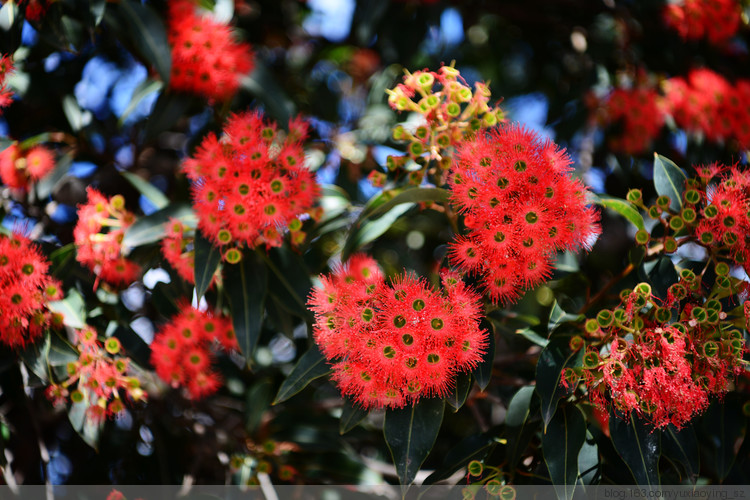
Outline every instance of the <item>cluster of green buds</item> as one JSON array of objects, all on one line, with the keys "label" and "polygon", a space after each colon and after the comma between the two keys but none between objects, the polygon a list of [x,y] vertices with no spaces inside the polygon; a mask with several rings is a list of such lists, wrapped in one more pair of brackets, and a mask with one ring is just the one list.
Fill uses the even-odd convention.
[{"label": "cluster of green buds", "polygon": [[230,469],[235,476],[234,480],[236,484],[248,486],[260,484],[259,475],[268,475],[287,483],[295,480],[299,473],[293,466],[283,463],[290,451],[296,451],[296,446],[291,443],[268,440],[261,444],[257,444],[251,441],[247,441],[248,452],[235,454],[231,456],[229,463]]},{"label": "cluster of green buds", "polygon": [[516,496],[516,490],[511,484],[506,484],[503,480],[503,473],[499,467],[492,467],[477,460],[473,460],[467,465],[468,478],[471,484],[462,489],[462,496],[464,500],[474,500],[479,493],[483,491],[489,496],[498,498],[502,500],[515,500]]},{"label": "cluster of green buds", "polygon": [[[451,163],[451,151],[456,145],[481,129],[491,127],[506,120],[504,113],[499,107],[493,107],[489,105],[491,93],[487,84],[476,82],[473,90],[465,83],[458,70],[452,66],[443,66],[437,71],[417,71],[413,73],[406,72],[403,83],[397,85],[395,89],[387,89],[389,105],[395,110],[418,113],[423,116],[423,122],[412,131],[403,125],[396,126],[393,131],[393,139],[400,142],[408,141],[408,157],[422,166],[432,159],[444,168],[448,168]],[[407,161],[407,157],[389,157],[387,167],[392,171],[403,167]]]}]

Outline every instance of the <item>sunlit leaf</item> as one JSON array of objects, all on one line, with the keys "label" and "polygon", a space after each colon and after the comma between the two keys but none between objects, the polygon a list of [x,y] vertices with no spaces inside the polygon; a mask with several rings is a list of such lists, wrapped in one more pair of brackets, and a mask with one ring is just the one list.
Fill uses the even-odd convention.
[{"label": "sunlit leaf", "polygon": [[166,231],[165,224],[172,219],[176,219],[189,227],[195,227],[196,221],[196,216],[191,206],[184,203],[178,203],[176,204],[171,204],[160,210],[139,219],[125,231],[122,246],[127,250],[140,246],[153,243],[160,241],[165,237]]},{"label": "sunlit leaf", "polygon": [[606,195],[598,195],[595,199],[596,203],[603,207],[614,211],[624,217],[638,229],[646,230],[643,218],[639,210],[626,200]]},{"label": "sunlit leaf", "polygon": [[657,193],[661,196],[667,195],[671,201],[670,208],[675,211],[679,211],[682,207],[682,194],[684,190],[687,177],[683,170],[679,168],[676,164],[669,159],[661,155],[654,153],[654,162],[653,173],[654,185]]}]

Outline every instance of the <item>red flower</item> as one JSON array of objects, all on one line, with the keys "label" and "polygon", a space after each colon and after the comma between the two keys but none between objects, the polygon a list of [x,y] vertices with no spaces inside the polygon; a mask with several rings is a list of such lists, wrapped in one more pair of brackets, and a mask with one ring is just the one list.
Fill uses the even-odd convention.
[{"label": "red flower", "polygon": [[168,39],[172,47],[172,65],[170,83],[171,89],[202,95],[213,100],[225,101],[235,94],[239,86],[241,77],[254,69],[253,54],[249,44],[236,42],[230,27],[198,14],[195,2],[188,0],[171,0],[169,4],[168,21]]},{"label": "red flower", "polygon": [[706,38],[714,45],[724,45],[739,29],[742,11],[739,3],[735,0],[684,0],[680,3],[668,3],[663,9],[663,17],[665,24],[678,32],[681,37],[686,40],[694,40]]},{"label": "red flower", "polygon": [[75,403],[83,403],[88,406],[86,414],[93,422],[97,423],[106,418],[116,416],[124,410],[123,398],[127,397],[131,401],[142,401],[146,396],[140,385],[138,378],[128,374],[130,361],[129,357],[121,357],[122,351],[120,341],[115,337],[110,337],[103,343],[98,340],[97,333],[93,328],[87,327],[77,331],[79,360],[68,364],[68,379],[61,383],[51,385],[47,390],[47,396],[57,405],[64,403],[68,399]]},{"label": "red flower", "polygon": [[486,290],[493,301],[511,302],[517,299],[521,290],[532,287],[548,278],[552,269],[552,257],[556,251],[590,248],[600,231],[597,213],[585,203],[586,187],[568,174],[570,161],[567,155],[553,143],[542,139],[535,133],[519,126],[501,127],[465,143],[459,148],[449,180],[452,201],[463,215],[468,234],[451,244],[450,255],[453,263],[466,271],[480,275]]},{"label": "red flower", "polygon": [[12,101],[13,92],[7,87],[6,79],[8,74],[12,73],[14,69],[12,58],[8,55],[0,55],[0,115],[2,114],[1,110],[9,105]]},{"label": "red flower", "polygon": [[[222,140],[210,133],[196,150],[195,157],[184,161],[183,168],[193,184],[193,200],[199,219],[199,229],[217,245],[229,246],[230,250],[224,253],[225,260],[232,261],[232,248],[246,246],[252,248],[264,243],[268,246],[281,246],[283,237],[282,228],[299,225],[299,217],[310,210],[318,195],[318,188],[313,175],[306,167],[302,141],[307,137],[307,126],[300,120],[291,120],[288,133],[283,141],[274,124],[265,121],[260,113],[242,113],[231,116],[224,128],[225,136]],[[295,237],[304,236],[301,231],[295,231]]]},{"label": "red flower", "polygon": [[609,125],[617,123],[621,124],[622,130],[619,136],[610,140],[610,147],[614,150],[629,154],[639,154],[647,151],[651,146],[653,139],[657,137],[664,123],[664,113],[662,109],[661,98],[654,89],[646,88],[629,89],[614,89],[603,105],[603,121]]},{"label": "red flower", "polygon": [[0,180],[9,187],[13,188],[27,190],[30,181],[37,181],[49,173],[55,166],[54,153],[44,146],[40,145],[35,146],[27,150],[23,150],[17,143],[14,143],[0,153]]},{"label": "red flower", "polygon": [[84,266],[97,275],[97,285],[100,278],[111,285],[127,285],[134,281],[140,272],[140,267],[123,256],[122,241],[126,229],[134,223],[135,219],[134,215],[125,209],[123,196],[117,195],[109,200],[93,188],[87,188],[88,203],[78,206],[78,222],[74,229],[74,238],[77,249],[76,259]]},{"label": "red flower", "polygon": [[480,362],[487,345],[487,332],[478,327],[480,311],[478,297],[453,272],[442,275],[443,291],[437,292],[420,279],[410,275],[397,276],[387,285],[374,260],[364,255],[354,255],[347,264],[336,269],[330,277],[321,277],[322,287],[314,289],[308,304],[315,314],[314,337],[322,352],[333,366],[333,377],[343,394],[350,396],[364,407],[400,407],[417,402],[421,397],[446,396],[454,386],[457,373],[471,370]]},{"label": "red flower", "polygon": [[36,246],[29,239],[17,234],[8,237],[0,233],[0,342],[13,348],[23,347],[39,338],[46,329],[59,322],[59,318],[48,310],[47,303],[51,300],[58,300],[62,297],[59,282],[48,275],[49,264]]},{"label": "red flower", "polygon": [[221,377],[211,369],[215,356],[215,351],[219,348],[227,350],[237,350],[237,342],[230,319],[216,316],[206,312],[202,312],[191,307],[187,307],[160,329],[151,345],[151,361],[159,377],[174,387],[184,387],[191,399],[200,399],[215,392],[221,386]]}]

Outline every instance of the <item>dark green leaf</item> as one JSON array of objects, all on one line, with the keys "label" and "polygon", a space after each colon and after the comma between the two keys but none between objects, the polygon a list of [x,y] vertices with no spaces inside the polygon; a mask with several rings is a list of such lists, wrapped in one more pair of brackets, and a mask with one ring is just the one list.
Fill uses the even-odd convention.
[{"label": "dark green leaf", "polygon": [[182,298],[175,287],[172,285],[161,282],[159,282],[154,287],[151,293],[151,299],[157,311],[165,317],[170,317],[180,312],[180,302]]},{"label": "dark green leaf", "polygon": [[556,411],[557,403],[566,393],[566,389],[561,384],[561,378],[563,370],[568,367],[576,367],[581,365],[583,354],[583,349],[571,353],[566,339],[554,339],[543,350],[537,363],[536,376],[537,383],[536,390],[541,399],[541,410],[545,429]]},{"label": "dark green leaf", "polygon": [[306,299],[309,295],[313,285],[310,277],[310,273],[301,255],[286,247],[272,249],[265,259],[269,269],[276,276],[269,283],[270,292],[279,298],[286,309],[307,321],[312,322],[312,315],[306,305]]},{"label": "dark green leaf", "polygon": [[653,427],[632,413],[627,420],[615,413],[610,413],[609,422],[612,442],[616,450],[628,467],[633,475],[637,484],[654,488],[660,486],[660,478],[658,468],[658,463],[661,452],[661,432],[653,431]]},{"label": "dark green leaf", "polygon": [[289,120],[295,113],[295,107],[294,102],[282,91],[285,87],[277,82],[272,73],[257,57],[255,63],[255,67],[252,73],[241,80],[241,86],[256,96],[264,104],[269,115],[279,123],[283,125],[287,124]]},{"label": "dark green leaf", "polygon": [[488,345],[487,350],[483,356],[481,362],[471,373],[482,391],[486,389],[490,382],[492,377],[492,369],[494,365],[495,351],[495,341],[494,328],[491,322],[484,319],[481,322],[480,326],[488,332]]},{"label": "dark green leaf", "polygon": [[679,211],[682,207],[682,196],[687,178],[685,173],[673,162],[664,156],[654,153],[654,159],[653,176],[656,192],[661,196],[666,195],[671,199],[670,208],[675,211]]},{"label": "dark green leaf", "polygon": [[531,342],[542,347],[546,347],[549,343],[549,340],[545,338],[538,334],[530,328],[525,328],[521,329],[517,329],[515,333],[525,338]]},{"label": "dark green leaf", "polygon": [[254,434],[257,430],[273,399],[274,384],[271,379],[265,378],[254,383],[247,392],[246,399],[245,424],[245,428],[250,435]]},{"label": "dark green leaf", "polygon": [[564,311],[557,301],[555,301],[550,312],[548,323],[548,330],[550,335],[556,329],[563,323],[568,322],[580,322],[584,319],[582,315],[568,313]]},{"label": "dark green leaf", "polygon": [[394,207],[401,204],[408,203],[431,202],[446,202],[449,197],[449,192],[445,189],[434,187],[430,188],[424,187],[416,187],[402,191],[386,201],[366,207],[362,212],[357,221],[357,225],[366,219],[373,219],[381,215],[386,213]]},{"label": "dark green leaf", "polygon": [[703,432],[707,438],[706,445],[703,449],[708,453],[708,465],[713,468],[719,479],[723,480],[729,473],[737,457],[735,451],[739,441],[744,437],[746,432],[747,418],[743,414],[741,403],[728,397],[722,402],[714,401],[703,416],[702,421],[704,425]]},{"label": "dark green leaf", "polygon": [[83,440],[87,444],[98,451],[99,438],[104,425],[105,420],[101,419],[97,422],[87,416],[87,410],[89,406],[89,402],[85,401],[84,402],[71,404],[68,413],[69,419],[73,428]]},{"label": "dark green leaf", "polygon": [[355,227],[350,233],[344,245],[342,252],[342,260],[346,260],[361,247],[375,240],[389,230],[396,220],[412,208],[414,204],[406,203],[395,207],[379,218],[375,220],[367,222],[361,226]]},{"label": "dark green leaf", "polygon": [[599,195],[595,197],[595,202],[603,207],[614,211],[626,218],[630,222],[638,229],[646,230],[643,218],[638,209],[626,200],[610,196],[603,195]]},{"label": "dark green leaf", "polygon": [[663,430],[662,437],[662,451],[665,456],[680,464],[684,467],[687,478],[694,485],[700,470],[700,459],[698,443],[695,431],[691,426],[678,431],[674,426],[670,424]]},{"label": "dark green leaf", "polygon": [[165,235],[165,224],[172,219],[176,219],[189,227],[195,227],[196,221],[196,216],[192,208],[189,204],[181,203],[170,205],[147,216],[140,218],[132,225],[125,232],[122,244],[124,248],[129,249],[136,247],[161,241]]},{"label": "dark green leaf", "polygon": [[190,97],[182,94],[163,91],[157,99],[146,123],[145,132],[145,136],[146,140],[153,140],[161,133],[167,130],[175,124],[179,118],[185,114],[190,104]]},{"label": "dark green leaf", "polygon": [[281,386],[273,402],[274,405],[283,402],[299,392],[307,386],[311,381],[329,374],[331,370],[325,358],[318,348],[314,343],[301,357]]},{"label": "dark green leaf", "polygon": [[155,68],[165,84],[169,84],[171,69],[171,52],[165,28],[160,18],[151,7],[128,0],[124,0],[118,3],[120,13],[127,28],[127,33],[131,36],[131,40],[141,56]]},{"label": "dark green leaf", "polygon": [[354,403],[348,398],[344,398],[344,402],[342,408],[342,413],[340,418],[339,431],[342,435],[348,432],[359,424],[369,413],[369,411]]},{"label": "dark green leaf", "polygon": [[488,434],[483,434],[471,435],[461,440],[456,446],[446,453],[442,465],[425,479],[424,484],[429,485],[445,479],[449,477],[473,460],[482,460],[497,444],[497,439]]},{"label": "dark green leaf", "polygon": [[437,398],[421,399],[417,404],[399,409],[386,410],[384,426],[384,436],[392,457],[401,485],[406,486],[412,483],[417,473],[433,447],[442,423],[444,408],[444,400]]},{"label": "dark green leaf", "polygon": [[247,359],[251,359],[259,339],[262,325],[268,280],[266,267],[256,252],[247,250],[238,264],[224,266],[224,287],[232,313],[233,324],[241,351]]},{"label": "dark green leaf", "polygon": [[209,287],[213,279],[215,273],[221,260],[221,254],[219,249],[215,246],[198,231],[196,231],[194,245],[195,264],[194,270],[196,294],[199,300]]},{"label": "dark green leaf", "polygon": [[130,172],[121,172],[121,175],[144,196],[158,209],[162,209],[169,204],[169,200],[160,190],[144,179],[137,175]]},{"label": "dark green leaf", "polygon": [[508,406],[505,418],[505,433],[508,463],[510,470],[514,470],[526,444],[534,434],[537,425],[529,421],[529,416],[535,409],[535,404],[539,401],[533,397],[535,390],[533,386],[527,386],[519,389],[511,400]]},{"label": "dark green leaf", "polygon": [[582,446],[578,457],[579,483],[583,485],[599,484],[600,472],[601,465],[599,461],[599,452],[597,442],[591,433],[587,430],[584,444]]},{"label": "dark green leaf", "polygon": [[86,306],[83,298],[77,290],[71,289],[62,300],[50,302],[48,306],[50,310],[63,315],[63,323],[72,328],[80,329],[86,327]]},{"label": "dark green leaf", "polygon": [[470,374],[466,373],[460,373],[456,379],[456,385],[454,389],[448,397],[446,397],[446,402],[457,412],[465,402],[470,391],[472,379]]},{"label": "dark green leaf", "polygon": [[644,269],[647,273],[648,281],[651,283],[654,295],[660,298],[665,299],[667,295],[669,286],[675,283],[679,280],[673,261],[667,256],[661,256],[655,261],[644,263]]},{"label": "dark green leaf", "polygon": [[546,431],[542,436],[542,443],[544,459],[558,498],[563,499],[572,499],[579,473],[578,468],[579,453],[586,437],[586,426],[584,417],[579,408],[571,403],[559,408],[547,426]]}]

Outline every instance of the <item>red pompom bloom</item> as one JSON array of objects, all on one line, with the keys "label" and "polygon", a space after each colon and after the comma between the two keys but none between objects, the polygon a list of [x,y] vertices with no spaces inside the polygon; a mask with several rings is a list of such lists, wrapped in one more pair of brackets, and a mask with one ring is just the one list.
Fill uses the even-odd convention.
[{"label": "red pompom bloom", "polygon": [[367,256],[355,255],[329,277],[321,277],[323,287],[314,289],[308,304],[315,314],[314,339],[333,367],[333,377],[343,394],[351,397],[364,408],[397,407],[416,403],[421,397],[446,396],[454,386],[456,374],[476,368],[487,346],[488,333],[478,327],[480,311],[477,294],[472,291],[452,272],[442,275],[443,291],[436,292],[422,280],[410,275],[401,275],[387,285],[374,260]]},{"label": "red pompom bloom", "polygon": [[230,249],[224,252],[225,260],[232,262],[240,257],[235,247],[246,246],[252,248],[264,243],[268,246],[281,246],[284,227],[295,228],[295,239],[305,235],[299,230],[300,221],[298,217],[310,210],[318,195],[318,187],[313,175],[306,167],[302,142],[307,136],[307,126],[300,120],[292,120],[289,125],[289,132],[283,140],[275,125],[265,121],[260,113],[232,114],[224,128],[225,136],[220,140],[211,133],[206,137],[196,151],[194,158],[187,159],[183,164],[183,169],[193,183],[193,202],[199,218],[199,229],[216,244]]},{"label": "red pompom bloom", "polygon": [[78,222],[74,229],[74,238],[77,249],[76,259],[84,266],[91,270],[97,277],[96,284],[101,279],[112,285],[127,285],[134,281],[140,272],[140,266],[124,257],[122,249],[122,241],[126,229],[134,223],[136,217],[124,207],[125,202],[122,196],[116,195],[109,200],[96,190],[87,187],[88,203],[78,206]]},{"label": "red pompom bloom", "polygon": [[216,22],[209,17],[200,15],[196,10],[196,3],[190,0],[171,0],[169,5],[168,20],[168,39],[172,47],[172,63],[170,85],[171,89],[202,95],[208,98],[223,101],[229,99],[236,93],[242,76],[250,72],[254,68],[253,54],[249,44],[237,42],[229,26]]},{"label": "red pompom bloom", "polygon": [[55,167],[55,160],[53,152],[44,146],[38,145],[26,150],[21,149],[17,143],[14,143],[0,153],[0,179],[6,185],[12,188],[27,190],[30,181],[37,181],[49,173]]},{"label": "red pompom bloom", "polygon": [[10,237],[0,233],[0,342],[13,348],[23,347],[39,338],[45,329],[59,322],[59,317],[49,311],[46,304],[51,300],[59,300],[62,296],[59,282],[48,275],[49,264],[36,246],[29,239],[17,234]]},{"label": "red pompom bloom", "polygon": [[146,394],[140,387],[140,380],[136,377],[129,374],[130,357],[122,357],[122,349],[120,341],[116,337],[111,337],[102,342],[98,340],[97,332],[91,326],[77,331],[79,357],[78,361],[69,363],[67,369],[69,377],[63,383],[51,385],[45,392],[55,405],[62,405],[68,400],[74,403],[83,403],[88,406],[86,416],[96,424],[108,417],[114,417],[122,413],[125,408],[123,400],[139,401],[145,399]]},{"label": "red pompom bloom", "polygon": [[679,3],[667,3],[663,10],[663,17],[665,24],[678,32],[681,37],[686,40],[694,40],[706,38],[714,45],[723,45],[736,34],[740,25],[742,12],[739,3],[735,0],[684,0]]},{"label": "red pompom bloom", "polygon": [[151,361],[159,377],[174,387],[184,387],[191,399],[200,399],[217,391],[221,384],[221,377],[212,370],[216,349],[237,350],[237,341],[230,319],[214,316],[207,312],[202,312],[191,307],[187,307],[160,329],[151,345]]},{"label": "red pompom bloom", "polygon": [[629,89],[615,89],[603,104],[603,121],[609,125],[620,122],[622,129],[621,136],[610,139],[610,145],[613,150],[629,154],[640,154],[650,149],[653,139],[657,137],[664,123],[664,114],[661,103],[661,98],[654,89],[645,88]]},{"label": "red pompom bloom", "polygon": [[13,72],[14,68],[11,56],[7,55],[0,55],[0,116],[2,113],[2,108],[7,107],[12,101],[13,92],[7,87],[6,79],[9,74]]},{"label": "red pompom bloom", "polygon": [[[183,223],[178,220],[171,220],[166,226],[166,235],[161,244],[162,254],[167,261],[183,280],[191,284],[195,284],[195,254],[194,245],[195,237],[192,230],[188,229]],[[210,286],[215,282],[216,274],[214,274]]]},{"label": "red pompom bloom", "polygon": [[589,249],[600,232],[597,212],[586,204],[586,186],[569,175],[570,158],[553,143],[522,127],[509,126],[499,128],[464,143],[459,149],[449,180],[452,201],[464,216],[469,233],[450,245],[451,262],[463,269],[481,276],[486,290],[493,301],[511,302],[517,299],[521,290],[532,287],[548,278],[552,269],[552,255],[559,250],[573,250],[583,247]]}]

